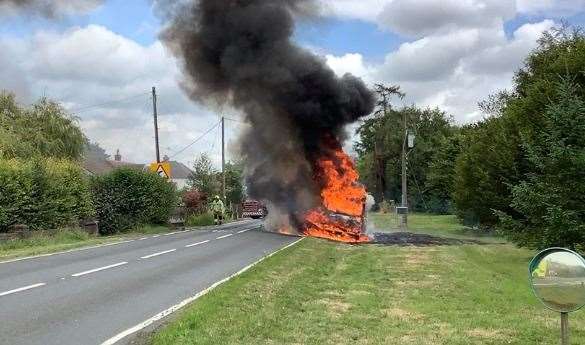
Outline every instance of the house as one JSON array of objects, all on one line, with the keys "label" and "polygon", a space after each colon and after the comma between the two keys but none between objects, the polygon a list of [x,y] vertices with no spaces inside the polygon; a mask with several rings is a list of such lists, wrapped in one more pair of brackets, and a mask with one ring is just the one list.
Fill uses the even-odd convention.
[{"label": "house", "polygon": [[189,178],[193,172],[193,171],[184,164],[180,162],[176,161],[170,161],[169,157],[165,156],[163,159],[164,162],[168,162],[171,167],[171,180],[176,186],[178,190],[184,189],[184,188],[188,187],[188,182]]},{"label": "house", "polygon": [[[126,167],[140,171],[144,171],[149,169],[149,165],[136,163],[124,162],[118,149],[112,161],[105,156],[101,156],[92,154],[87,154],[84,158],[82,165],[87,174],[93,176],[97,176],[106,174],[120,167]],[[171,180],[176,186],[178,190],[185,189],[188,185],[188,179],[193,172],[183,163],[176,161],[170,161],[169,157],[165,156],[163,161],[169,163],[171,167]]]},{"label": "house", "polygon": [[127,167],[139,171],[143,171],[146,165],[141,164],[126,162],[123,161],[119,150],[118,149],[113,161],[105,157],[101,157],[96,155],[89,154],[85,155],[82,166],[86,173],[91,176],[97,176],[106,174],[118,168],[123,167]]}]

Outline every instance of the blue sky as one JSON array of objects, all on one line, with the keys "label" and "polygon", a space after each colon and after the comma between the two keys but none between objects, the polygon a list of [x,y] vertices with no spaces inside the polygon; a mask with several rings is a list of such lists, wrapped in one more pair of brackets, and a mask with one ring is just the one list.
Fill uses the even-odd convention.
[{"label": "blue sky", "polygon": [[[300,45],[321,56],[337,74],[354,73],[370,85],[374,83],[399,84],[407,95],[405,103],[440,108],[450,114],[460,123],[474,122],[482,117],[476,105],[491,93],[511,87],[514,72],[518,70],[542,33],[564,19],[575,25],[585,25],[585,0],[324,0],[315,0],[323,3],[323,13],[317,20],[299,22],[293,39]],[[148,161],[151,157],[152,127],[148,91],[154,84],[160,91],[161,132],[164,153],[173,154],[216,123],[220,112],[237,118],[237,113],[231,110],[210,108],[189,100],[180,87],[181,71],[173,57],[156,38],[162,22],[153,13],[150,1],[111,0],[86,12],[51,19],[29,14],[13,14],[3,17],[0,6],[0,88],[14,92],[23,103],[29,103],[44,95],[54,98],[70,109],[105,103],[139,94],[143,96],[127,101],[94,108],[79,115],[81,125],[88,136],[111,152],[119,148],[128,160],[138,162]],[[218,136],[215,132],[179,158],[188,163],[197,152],[210,152],[214,161],[219,162]],[[233,122],[228,130],[234,138],[243,125]],[[71,4],[81,0],[72,0],[63,4]]]}]

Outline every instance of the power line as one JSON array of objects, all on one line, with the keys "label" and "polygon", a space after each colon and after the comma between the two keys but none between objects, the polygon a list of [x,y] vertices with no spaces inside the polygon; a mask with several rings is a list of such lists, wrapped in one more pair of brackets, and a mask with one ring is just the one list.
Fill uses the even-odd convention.
[{"label": "power line", "polygon": [[219,122],[205,132],[191,143],[179,151],[174,154],[170,157],[171,159],[176,157],[194,145],[201,140],[208,134],[215,129],[221,124],[221,121],[219,121]]},{"label": "power line", "polygon": [[98,108],[109,105],[119,103],[133,99],[145,96],[146,95],[150,95],[150,93],[142,93],[140,94],[112,101],[102,103],[89,106],[87,106],[75,109],[69,110],[69,112],[74,113],[78,113],[90,110],[96,108]]}]

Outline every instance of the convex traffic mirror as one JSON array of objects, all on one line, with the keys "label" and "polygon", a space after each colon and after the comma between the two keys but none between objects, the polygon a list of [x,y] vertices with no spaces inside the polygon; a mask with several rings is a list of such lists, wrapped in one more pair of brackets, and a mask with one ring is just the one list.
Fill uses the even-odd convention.
[{"label": "convex traffic mirror", "polygon": [[578,254],[567,249],[557,248],[552,248],[539,253],[532,261],[530,265],[530,277],[533,290],[535,294],[546,307],[555,311],[563,313],[567,313],[575,311],[581,308],[585,305],[585,260]]}]

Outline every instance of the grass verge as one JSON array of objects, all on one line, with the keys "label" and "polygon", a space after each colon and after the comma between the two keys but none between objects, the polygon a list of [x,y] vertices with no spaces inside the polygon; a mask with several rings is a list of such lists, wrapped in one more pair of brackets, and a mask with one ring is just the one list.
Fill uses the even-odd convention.
[{"label": "grass verge", "polygon": [[[534,252],[505,244],[471,245],[440,247],[393,247],[373,245],[353,246],[307,238],[299,244],[271,258],[200,299],[179,314],[175,319],[152,336],[147,342],[153,345],[229,344],[508,344],[558,344],[559,315],[546,309],[533,297],[527,281],[527,265]],[[572,342],[576,344],[585,343],[585,311],[571,314]],[[439,218],[432,234],[450,234],[451,221]]]},{"label": "grass verge", "polygon": [[163,226],[143,226],[122,234],[114,236],[106,236],[102,237],[92,236],[81,230],[75,229],[66,229],[53,232],[42,232],[34,233],[30,238],[5,241],[0,242],[0,261],[23,257],[46,254],[75,249],[84,247],[111,243],[124,240],[142,235],[155,234],[168,232],[170,228]]},{"label": "grass verge", "polygon": [[[420,233],[455,238],[471,238],[476,239],[480,238],[484,241],[493,242],[501,242],[502,240],[489,233],[482,233],[476,230],[466,227],[459,222],[456,216],[452,215],[438,215],[418,213],[414,213],[408,215],[408,231],[414,233]],[[385,232],[400,231],[399,219],[397,215],[391,214],[372,213],[368,215],[369,222],[373,225],[373,230],[377,232]]]}]

